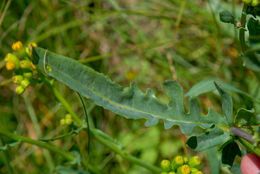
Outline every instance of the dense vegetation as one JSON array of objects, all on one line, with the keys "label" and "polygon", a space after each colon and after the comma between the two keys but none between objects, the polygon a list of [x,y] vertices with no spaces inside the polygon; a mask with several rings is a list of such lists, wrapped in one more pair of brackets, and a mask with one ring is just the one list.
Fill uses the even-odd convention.
[{"label": "dense vegetation", "polygon": [[160,173],[164,174],[241,173],[240,169],[241,157],[250,152],[260,157],[259,136],[260,110],[260,6],[257,0],[231,1],[217,0],[195,1],[181,0],[152,0],[128,1],[118,0],[58,1],[54,0],[22,1],[3,0],[0,5],[0,161],[0,173],[116,173],[139,174]]}]

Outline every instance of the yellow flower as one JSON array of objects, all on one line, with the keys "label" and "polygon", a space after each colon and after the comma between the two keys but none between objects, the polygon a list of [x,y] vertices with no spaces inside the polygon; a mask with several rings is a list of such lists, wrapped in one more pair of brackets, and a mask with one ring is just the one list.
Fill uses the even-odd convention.
[{"label": "yellow flower", "polygon": [[191,170],[189,166],[190,165],[186,165],[186,164],[178,168],[177,173],[180,174],[190,174]]},{"label": "yellow flower", "polygon": [[257,6],[259,4],[259,0],[252,0],[252,6]]},{"label": "yellow flower", "polygon": [[24,88],[22,86],[18,86],[17,88],[16,86],[16,93],[19,95],[23,93],[24,92]]},{"label": "yellow flower", "polygon": [[7,70],[11,70],[15,69],[15,63],[12,61],[7,61],[6,64],[6,68]]},{"label": "yellow flower", "polygon": [[36,42],[31,42],[29,43],[28,44],[29,49],[32,45],[32,47],[37,47],[38,46]]},{"label": "yellow flower", "polygon": [[30,65],[32,69],[36,69],[36,67],[31,61]]},{"label": "yellow flower", "polygon": [[12,48],[15,52],[16,51],[21,49],[23,45],[21,41],[18,41],[12,44]]}]

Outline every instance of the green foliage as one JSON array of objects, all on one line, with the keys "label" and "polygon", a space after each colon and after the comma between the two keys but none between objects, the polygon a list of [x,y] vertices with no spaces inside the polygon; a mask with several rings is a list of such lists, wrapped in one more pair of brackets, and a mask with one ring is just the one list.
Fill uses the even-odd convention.
[{"label": "green foliage", "polygon": [[[182,132],[186,134],[191,134],[195,127],[199,126],[205,129],[209,128],[214,125],[221,127],[227,127],[227,120],[212,110],[210,109],[207,117],[203,116],[200,112],[199,106],[196,99],[192,98],[189,100],[190,106],[190,113],[185,113],[183,101],[183,89],[177,82],[171,81],[164,82],[164,89],[170,100],[169,104],[165,105],[157,99],[152,91],[148,90],[145,94],[134,84],[127,88],[123,88],[110,80],[110,79],[88,67],[83,65],[72,59],[51,52],[41,48],[33,48],[33,62],[45,75],[46,73],[50,76],[65,84],[82,95],[93,100],[96,104],[101,106],[127,118],[135,119],[139,119],[143,118],[147,119],[146,126],[156,125],[159,119],[163,120],[166,128],[170,128],[174,125],[180,125]],[[46,70],[46,66],[51,67],[52,71],[48,72]]]},{"label": "green foliage", "polygon": [[234,24],[235,22],[234,16],[228,11],[226,10],[224,11],[223,11],[219,14],[220,18],[221,21],[225,23],[229,23]]}]

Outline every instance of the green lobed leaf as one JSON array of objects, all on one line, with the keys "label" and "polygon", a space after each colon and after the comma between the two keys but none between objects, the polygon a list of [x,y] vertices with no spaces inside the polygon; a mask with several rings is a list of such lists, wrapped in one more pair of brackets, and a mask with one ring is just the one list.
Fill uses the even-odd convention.
[{"label": "green lobed leaf", "polygon": [[151,126],[157,124],[159,120],[164,120],[165,128],[169,128],[175,125],[179,125],[183,133],[187,134],[191,134],[194,128],[198,126],[205,129],[210,127],[214,124],[225,129],[228,125],[228,124],[224,117],[210,109],[207,116],[202,115],[200,112],[200,108],[196,99],[192,98],[189,99],[190,110],[187,114],[184,109],[183,98],[183,89],[176,81],[168,81],[163,84],[166,94],[170,97],[170,101],[168,105],[164,104],[157,99],[150,88],[145,94],[133,83],[130,87],[124,88],[113,82],[107,77],[80,63],[70,58],[50,52],[43,48],[33,47],[33,62],[42,73],[47,74],[81,94],[81,95],[91,99],[97,104],[115,113],[130,119],[147,119],[146,125]]},{"label": "green lobed leaf", "polygon": [[252,45],[260,43],[260,20],[256,19],[258,18],[250,17],[249,21],[248,21],[247,25],[249,32],[249,41],[250,45]]},{"label": "green lobed leaf", "polygon": [[11,141],[13,142],[9,142],[4,145],[5,146],[0,146],[0,151],[4,151],[8,149],[8,147],[13,147],[21,143],[21,141]]},{"label": "green lobed leaf", "polygon": [[186,143],[188,147],[195,151],[202,151],[216,146],[222,144],[227,141],[230,137],[230,136],[228,133],[224,132],[220,129],[216,127],[212,130],[208,132],[202,134],[198,136],[193,136],[188,139]]}]

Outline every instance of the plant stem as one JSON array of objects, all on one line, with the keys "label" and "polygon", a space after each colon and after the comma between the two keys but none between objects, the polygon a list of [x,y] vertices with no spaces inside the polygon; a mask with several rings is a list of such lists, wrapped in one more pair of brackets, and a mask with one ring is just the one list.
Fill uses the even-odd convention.
[{"label": "plant stem", "polygon": [[240,21],[242,25],[240,30],[239,33],[239,37],[241,48],[244,55],[245,53],[247,48],[246,47],[245,38],[245,34],[246,18],[247,14],[246,16],[247,3],[246,5],[244,2],[244,4],[241,17],[241,21]]},{"label": "plant stem", "polygon": [[239,138],[240,143],[244,145],[245,147],[249,149],[254,153],[259,156],[260,156],[260,149],[256,147],[255,148],[252,144],[245,140],[241,138]]},{"label": "plant stem", "polygon": [[70,113],[72,117],[79,126],[82,126],[82,122],[81,120],[73,110],[70,105],[62,95],[55,87],[51,85],[53,91],[56,98],[62,103],[66,110]]},{"label": "plant stem", "polygon": [[[98,130],[100,133],[100,130],[96,129],[90,129],[90,133],[93,134],[94,138],[102,144],[106,146],[126,159],[133,163],[143,167],[154,172],[160,173],[158,172],[162,171],[157,167],[145,162],[145,161],[139,159],[125,152],[117,145],[107,140],[103,137],[99,135]],[[80,125],[82,125],[82,121],[80,120],[78,116],[73,110],[66,100],[62,95],[56,88],[52,86],[52,87],[54,94],[61,103],[63,103],[65,108],[72,116],[77,122]],[[106,136],[108,136],[107,134]]]},{"label": "plant stem", "polygon": [[252,135],[245,131],[237,127],[232,127],[231,129],[231,133],[232,133],[237,136],[242,138],[253,144],[254,142],[255,144],[255,141],[252,136]]},{"label": "plant stem", "polygon": [[98,134],[100,134],[97,129],[90,129],[91,132],[94,138],[101,143],[106,146],[113,150],[113,151],[117,153],[124,158],[134,163],[150,170],[156,173],[162,172],[161,171],[161,169],[157,167],[145,162],[145,161],[139,159],[129,154],[128,154],[124,151],[117,145],[108,140],[107,140]]},{"label": "plant stem", "polygon": [[62,156],[66,159],[70,161],[76,160],[75,159],[75,158],[71,153],[63,151],[56,147],[46,143],[36,140],[31,139],[27,137],[22,136],[14,134],[3,129],[0,129],[0,134],[8,137],[14,140],[20,141],[36,145],[43,148],[47,149],[61,155]]}]

